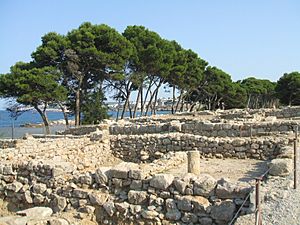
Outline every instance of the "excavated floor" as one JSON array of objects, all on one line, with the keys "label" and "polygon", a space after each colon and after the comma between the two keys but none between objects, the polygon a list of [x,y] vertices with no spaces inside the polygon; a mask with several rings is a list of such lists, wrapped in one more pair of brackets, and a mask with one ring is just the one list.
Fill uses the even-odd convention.
[{"label": "excavated floor", "polygon": [[[234,182],[248,182],[252,183],[255,178],[263,174],[268,168],[267,163],[269,162],[265,161],[252,159],[218,159],[215,158],[211,159],[201,159],[200,164],[201,172],[208,174],[212,176],[217,179],[223,178],[227,178]],[[170,173],[176,176],[182,175],[188,172],[187,169],[187,160],[186,160],[174,168],[168,169],[163,172]]]}]

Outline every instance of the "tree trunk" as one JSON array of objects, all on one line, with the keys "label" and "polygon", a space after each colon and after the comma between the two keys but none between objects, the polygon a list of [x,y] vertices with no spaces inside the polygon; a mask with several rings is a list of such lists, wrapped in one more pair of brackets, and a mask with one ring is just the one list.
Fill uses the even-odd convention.
[{"label": "tree trunk", "polygon": [[250,93],[249,95],[246,108],[248,109],[250,105],[251,95]]},{"label": "tree trunk", "polygon": [[150,98],[148,103],[146,107],[146,110],[144,116],[148,116],[147,115],[149,111],[149,109],[151,105],[152,101],[155,91],[152,93],[151,89],[149,92],[150,94]]},{"label": "tree trunk", "polygon": [[173,96],[172,107],[171,111],[172,109],[171,113],[172,112],[173,115],[175,112],[175,108],[174,110],[175,104],[175,89],[176,91],[175,86],[173,86],[172,90],[173,88]]},{"label": "tree trunk", "polygon": [[177,112],[179,105],[180,104],[183,93],[182,90],[181,92],[178,99],[175,110],[175,114]]},{"label": "tree trunk", "polygon": [[255,105],[256,110],[258,107],[258,95],[256,98]]},{"label": "tree trunk", "polygon": [[12,119],[12,139],[14,139],[14,134],[15,124],[14,120],[16,119],[12,118],[11,121]]},{"label": "tree trunk", "polygon": [[[147,106],[147,108],[145,114],[146,115],[147,115],[149,111],[149,107],[151,106],[153,99],[157,94],[160,87],[162,83],[162,82],[161,80],[152,94],[151,94],[149,102]],[[155,108],[155,104],[153,107]]]},{"label": "tree trunk", "polygon": [[197,103],[198,102],[194,102],[191,106],[189,110],[189,112],[192,112]]},{"label": "tree trunk", "polygon": [[136,116],[136,113],[139,102],[140,97],[141,93],[142,86],[141,86],[138,91],[138,96],[137,94],[136,102],[133,113],[133,118],[137,117]]},{"label": "tree trunk", "polygon": [[121,119],[125,118],[124,117],[124,116],[126,109],[128,103],[129,105],[129,101],[130,93],[132,92],[129,91],[126,98],[123,108],[122,114],[121,115]]},{"label": "tree trunk", "polygon": [[183,112],[184,106],[185,97],[184,95],[181,99],[181,103],[180,112]]},{"label": "tree trunk", "polygon": [[132,110],[130,104],[130,99],[128,102],[128,106],[129,114],[130,118],[134,118],[132,116]]},{"label": "tree trunk", "polygon": [[208,97],[208,109],[210,112],[211,108],[211,99],[212,98]]},{"label": "tree trunk", "polygon": [[120,104],[120,100],[118,100],[117,113],[116,117],[116,121],[118,121],[119,117],[119,113],[120,109],[119,108]]},{"label": "tree trunk", "polygon": [[141,116],[142,116],[144,109],[145,104],[147,100],[149,92],[150,92],[152,85],[151,83],[153,82],[151,80],[151,82],[148,88],[147,89],[145,97],[143,103],[141,107]]},{"label": "tree trunk", "polygon": [[50,134],[49,121],[45,111],[46,110],[42,111],[38,106],[34,106],[34,107],[40,115],[42,119],[45,126],[45,130],[47,135]]},{"label": "tree trunk", "polygon": [[58,101],[58,104],[60,108],[62,111],[65,121],[66,127],[69,128],[69,123],[68,116],[66,112],[65,108],[60,101],[59,103]]},{"label": "tree trunk", "polygon": [[158,89],[156,93],[155,92],[154,106],[154,112],[153,110],[155,116],[157,112],[157,111],[156,107],[158,95]]},{"label": "tree trunk", "polygon": [[156,88],[155,90],[151,95],[148,103],[147,106],[145,114],[146,117],[148,115],[149,109],[151,106],[153,98],[156,92]]},{"label": "tree trunk", "polygon": [[77,91],[76,89],[76,93],[75,108],[75,125],[77,128],[80,124],[80,89],[78,89]]},{"label": "tree trunk", "polygon": [[212,109],[214,112],[217,108],[219,102],[217,93],[216,93],[213,98],[212,105]]}]

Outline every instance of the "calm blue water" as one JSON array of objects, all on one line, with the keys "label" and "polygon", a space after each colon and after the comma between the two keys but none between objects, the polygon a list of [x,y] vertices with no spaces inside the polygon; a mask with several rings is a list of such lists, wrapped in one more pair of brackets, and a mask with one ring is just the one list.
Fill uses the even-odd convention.
[{"label": "calm blue water", "polygon": [[[45,131],[43,127],[39,128],[29,127],[21,127],[19,126],[28,123],[33,124],[38,123],[42,123],[42,120],[40,116],[36,111],[32,110],[33,111],[27,111],[20,115],[15,122],[14,137],[15,138],[21,138],[23,137],[25,133],[34,134],[45,134]],[[11,129],[12,121],[8,111],[3,110],[0,110],[0,139],[3,138],[12,138],[12,127]],[[47,113],[49,120],[58,120],[63,119],[63,114],[60,112],[47,112]],[[65,125],[56,125],[50,127],[51,134],[55,134],[56,131],[66,129]],[[109,114],[111,118],[116,118],[117,112],[113,111],[110,111]],[[168,114],[171,112],[169,111],[159,111],[156,113],[161,114]],[[125,112],[125,117],[129,117],[129,112]],[[74,117],[69,117],[70,119],[74,119]],[[139,114],[137,111],[137,116],[139,116]]]},{"label": "calm blue water", "polygon": [[[29,123],[34,124],[38,123],[42,123],[42,120],[40,116],[36,111],[32,110],[28,111],[27,111],[20,115],[15,122],[15,126],[18,127],[23,124]],[[0,127],[10,127],[12,123],[12,120],[8,112],[4,110],[0,110]],[[63,114],[60,112],[47,112],[47,113],[49,120],[58,120],[63,119]],[[70,119],[73,119],[73,117],[70,117]]]},{"label": "calm blue water", "polygon": [[[41,123],[42,123],[42,120],[39,114],[34,110],[24,112],[22,115],[19,116],[15,122],[15,126],[18,127],[21,125],[28,123],[32,124]],[[12,122],[11,118],[9,114],[10,113],[5,110],[0,110],[0,127],[11,127]],[[53,112],[49,111],[51,112],[47,112],[48,117],[50,121],[64,119],[62,113],[60,112]],[[111,118],[116,118],[117,114],[117,112],[113,111],[109,111],[108,115],[109,114]],[[157,114],[168,114],[171,112],[169,111],[158,111]],[[125,117],[129,117],[129,112],[125,112]],[[74,119],[74,116],[70,117],[68,118],[70,119]],[[137,116],[139,116],[139,112],[137,112]]]}]

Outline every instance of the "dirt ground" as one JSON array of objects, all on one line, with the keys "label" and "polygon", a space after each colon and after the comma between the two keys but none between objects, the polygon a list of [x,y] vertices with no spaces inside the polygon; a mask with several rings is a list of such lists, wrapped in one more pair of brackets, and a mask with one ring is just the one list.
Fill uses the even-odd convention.
[{"label": "dirt ground", "polygon": [[[223,178],[227,178],[233,182],[250,182],[250,183],[254,182],[254,179],[264,173],[267,169],[267,161],[258,160],[250,159],[201,159],[200,166],[202,172],[210,175],[217,179]],[[165,170],[164,172],[173,174],[178,176],[187,173],[187,160],[185,162],[179,165],[175,168]]]}]

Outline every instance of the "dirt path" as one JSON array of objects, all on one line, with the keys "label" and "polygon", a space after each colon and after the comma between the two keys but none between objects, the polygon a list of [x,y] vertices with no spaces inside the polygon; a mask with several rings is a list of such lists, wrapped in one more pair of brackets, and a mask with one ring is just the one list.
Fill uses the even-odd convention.
[{"label": "dirt path", "polygon": [[[267,161],[256,160],[252,159],[201,159],[200,167],[203,172],[208,174],[212,176],[217,179],[223,178],[229,178],[233,182],[241,181],[248,182],[253,180],[253,178],[257,177],[264,173],[267,169]],[[163,171],[166,173],[170,173],[179,176],[187,173],[187,163],[186,161],[175,168]]]}]

